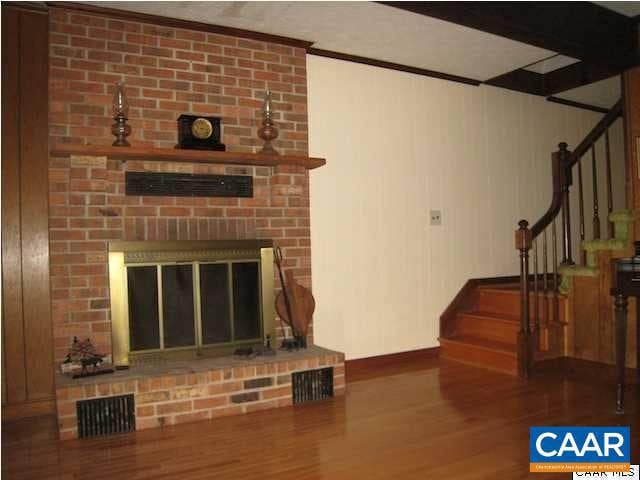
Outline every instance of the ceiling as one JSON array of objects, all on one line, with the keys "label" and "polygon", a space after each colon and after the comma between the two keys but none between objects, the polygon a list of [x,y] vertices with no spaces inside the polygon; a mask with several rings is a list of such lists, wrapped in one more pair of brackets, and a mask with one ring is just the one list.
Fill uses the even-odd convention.
[{"label": "ceiling", "polygon": [[[366,2],[209,2],[193,1],[148,2],[96,1],[87,3],[100,6],[267,33],[313,42],[313,49],[336,52],[439,72],[484,82],[504,74],[525,68],[530,74],[544,75],[577,62],[576,58],[543,48],[428,16],[378,3]],[[553,95],[606,108],[613,105],[620,94],[619,80],[614,78]],[[640,14],[640,1],[634,2],[597,2],[602,6],[630,17]]]},{"label": "ceiling", "polygon": [[621,80],[620,76],[615,76],[577,88],[568,90],[555,96],[568,100],[604,108],[611,108],[621,96]]}]

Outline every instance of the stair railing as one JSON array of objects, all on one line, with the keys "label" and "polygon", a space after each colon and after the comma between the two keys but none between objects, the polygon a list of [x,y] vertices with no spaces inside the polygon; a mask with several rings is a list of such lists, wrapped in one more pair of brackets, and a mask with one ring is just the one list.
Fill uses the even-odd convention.
[{"label": "stair railing", "polygon": [[[593,197],[592,212],[593,239],[598,239],[601,235],[598,195],[598,181],[595,144],[604,134],[605,144],[605,175],[607,198],[607,213],[611,213],[613,207],[609,134],[609,128],[622,113],[622,102],[620,99],[614,106],[597,124],[572,152],[568,150],[567,144],[563,142],[559,144],[559,150],[553,153],[551,161],[553,194],[550,206],[543,216],[530,228],[527,220],[520,220],[515,235],[516,248],[519,252],[520,266],[520,329],[518,333],[518,372],[521,377],[528,378],[537,348],[543,351],[549,349],[549,325],[560,323],[558,284],[558,265],[573,265],[571,222],[570,189],[573,183],[573,169],[577,164],[579,213],[579,232],[581,242],[585,240],[585,213],[582,171],[582,159],[589,150],[591,159]],[[559,215],[562,232],[562,260],[558,263],[557,232],[557,219]],[[540,238],[542,243],[542,277],[540,279],[537,244]],[[551,241],[551,277],[548,269],[548,235]],[[534,269],[533,276],[530,275],[529,252],[533,249],[534,258],[533,265]],[[607,216],[608,225],[607,230],[609,238],[613,238],[613,226]],[[579,259],[582,264],[586,263],[584,250]],[[534,298],[533,313],[531,307],[531,294]],[[542,291],[542,300],[538,297]]]}]

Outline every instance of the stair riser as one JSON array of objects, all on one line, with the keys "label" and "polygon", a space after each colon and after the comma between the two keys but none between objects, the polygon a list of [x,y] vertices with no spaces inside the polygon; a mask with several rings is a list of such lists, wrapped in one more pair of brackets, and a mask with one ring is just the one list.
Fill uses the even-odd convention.
[{"label": "stair riser", "polygon": [[474,336],[480,338],[504,342],[516,345],[517,335],[520,326],[515,322],[504,322],[461,314],[458,318],[456,330],[458,334]]},{"label": "stair riser", "polygon": [[[475,303],[475,309],[492,313],[520,317],[520,296],[518,292],[509,292],[485,291],[479,290],[476,295]],[[566,297],[558,297],[558,321],[564,321],[565,317]],[[545,302],[544,297],[540,294],[539,296],[538,309],[540,320],[544,320],[544,314]],[[553,317],[554,301],[552,296],[547,297],[548,318],[550,321]],[[535,301],[532,293],[530,304],[530,318],[533,319],[535,314]]]},{"label": "stair riser", "polygon": [[484,291],[480,290],[477,292],[476,305],[475,309],[500,314],[505,314],[515,316],[520,316],[520,300],[519,295],[509,292]]},{"label": "stair riser", "polygon": [[475,366],[505,373],[515,376],[517,375],[517,360],[515,356],[505,353],[478,348],[472,345],[465,344],[451,343],[445,341],[441,341],[440,357]]}]

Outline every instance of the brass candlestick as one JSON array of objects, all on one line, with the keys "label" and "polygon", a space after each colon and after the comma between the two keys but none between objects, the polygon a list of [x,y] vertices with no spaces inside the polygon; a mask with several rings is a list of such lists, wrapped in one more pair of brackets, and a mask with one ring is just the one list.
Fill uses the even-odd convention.
[{"label": "brass candlestick", "polygon": [[274,124],[272,119],[273,113],[271,94],[271,91],[266,91],[262,111],[263,120],[262,122],[262,126],[258,131],[258,135],[265,143],[259,153],[264,154],[278,155],[279,154],[270,143],[278,137],[278,131]]},{"label": "brass candlestick", "polygon": [[124,84],[117,81],[113,99],[113,110],[115,123],[111,126],[111,132],[116,138],[112,146],[130,146],[130,143],[125,138],[131,134],[131,127],[126,123],[129,109],[129,104],[124,89]]}]

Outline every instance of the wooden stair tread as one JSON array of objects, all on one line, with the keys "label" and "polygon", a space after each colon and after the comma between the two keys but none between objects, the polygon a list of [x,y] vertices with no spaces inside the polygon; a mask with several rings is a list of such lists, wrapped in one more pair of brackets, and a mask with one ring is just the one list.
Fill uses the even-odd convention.
[{"label": "wooden stair tread", "polygon": [[469,310],[457,313],[462,316],[475,317],[492,321],[513,323],[513,322],[517,323],[521,322],[519,316],[512,315],[507,313],[498,313],[489,311],[479,310]]},{"label": "wooden stair tread", "polygon": [[[520,297],[520,292],[519,285],[516,289],[506,288],[496,288],[494,285],[486,287],[479,287],[477,291],[484,293],[493,293],[511,295]],[[548,289],[546,293],[549,298],[553,297],[553,289]],[[538,296],[543,297],[544,293],[540,285],[539,287]],[[558,299],[564,299],[567,297],[565,295],[558,293]],[[532,285],[530,291],[530,296],[536,295]]]},{"label": "wooden stair tread", "polygon": [[480,338],[468,335],[458,335],[446,338],[441,338],[439,342],[452,343],[474,346],[473,347],[502,353],[515,356],[516,354],[516,345],[505,342]]},{"label": "wooden stair tread", "polygon": [[478,286],[478,290],[494,290],[505,291],[518,290],[519,292],[520,287],[520,283],[505,283],[503,284],[496,284],[482,285]]},{"label": "wooden stair tread", "polygon": [[519,289],[506,289],[496,288],[493,286],[489,287],[483,288],[478,288],[478,292],[482,294],[487,294],[487,293],[504,295],[513,296],[520,296],[520,292]]}]

